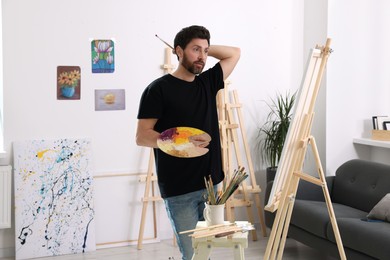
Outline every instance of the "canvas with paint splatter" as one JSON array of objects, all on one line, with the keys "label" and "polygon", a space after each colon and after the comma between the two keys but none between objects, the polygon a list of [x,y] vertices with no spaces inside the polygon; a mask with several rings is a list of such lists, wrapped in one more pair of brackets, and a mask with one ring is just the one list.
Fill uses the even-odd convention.
[{"label": "canvas with paint splatter", "polygon": [[15,239],[16,259],[22,259],[80,253],[96,250],[95,241],[94,212],[93,201],[93,186],[90,141],[86,139],[60,139],[58,140],[36,140],[15,142],[13,147],[14,151],[15,187]]}]

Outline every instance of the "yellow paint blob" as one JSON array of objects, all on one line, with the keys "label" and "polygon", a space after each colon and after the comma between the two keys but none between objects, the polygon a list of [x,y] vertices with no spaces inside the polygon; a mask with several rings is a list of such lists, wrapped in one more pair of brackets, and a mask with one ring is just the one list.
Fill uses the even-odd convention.
[{"label": "yellow paint blob", "polygon": [[45,150],[40,151],[37,153],[37,157],[40,159],[44,156],[45,153],[49,151],[49,149],[47,149]]},{"label": "yellow paint blob", "polygon": [[177,134],[174,137],[174,142],[177,144],[181,144],[189,142],[189,139],[188,139],[190,136],[199,135],[204,133],[204,131],[195,128],[183,127],[177,127],[176,130],[177,130]]}]

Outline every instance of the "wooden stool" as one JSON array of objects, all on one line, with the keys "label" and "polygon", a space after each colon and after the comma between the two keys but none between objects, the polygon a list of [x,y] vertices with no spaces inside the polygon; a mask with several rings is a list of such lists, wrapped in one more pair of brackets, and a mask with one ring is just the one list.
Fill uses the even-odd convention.
[{"label": "wooden stool", "polygon": [[[218,247],[233,248],[234,254],[234,260],[245,260],[244,253],[244,248],[248,248],[248,232],[237,232],[230,235],[222,237],[217,237],[213,236],[197,238],[193,237],[192,239],[192,243],[194,250],[194,254],[192,260],[208,260],[211,253],[213,247]],[[203,228],[207,226],[205,221],[199,221],[196,228]],[[241,224],[250,224],[246,221],[237,221],[234,223]]]}]

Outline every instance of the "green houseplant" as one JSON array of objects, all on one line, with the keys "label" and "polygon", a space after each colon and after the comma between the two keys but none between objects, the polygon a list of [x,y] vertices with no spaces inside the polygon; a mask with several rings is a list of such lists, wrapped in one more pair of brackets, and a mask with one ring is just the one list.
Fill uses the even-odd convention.
[{"label": "green houseplant", "polygon": [[267,174],[267,182],[273,180],[281,155],[288,130],[292,117],[292,112],[296,97],[296,91],[293,95],[288,92],[285,95],[281,94],[277,94],[276,98],[271,100],[271,103],[266,103],[270,109],[270,111],[265,122],[259,130],[260,148],[261,156],[264,162],[270,166],[266,168]]}]

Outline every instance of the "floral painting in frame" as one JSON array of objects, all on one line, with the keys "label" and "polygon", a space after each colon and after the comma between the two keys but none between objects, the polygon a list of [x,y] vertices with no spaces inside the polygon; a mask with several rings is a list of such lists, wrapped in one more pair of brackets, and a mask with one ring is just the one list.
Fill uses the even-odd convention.
[{"label": "floral painting in frame", "polygon": [[81,84],[81,70],[79,66],[57,66],[57,100],[80,100]]},{"label": "floral painting in frame", "polygon": [[55,140],[34,140],[14,142],[13,146],[14,152],[14,159],[15,219],[15,243],[16,259],[23,259],[81,253],[96,250],[94,219],[93,186],[90,139],[57,139]]},{"label": "floral painting in frame", "polygon": [[92,70],[92,73],[113,73],[115,69],[114,48],[114,41],[110,40],[92,40],[91,43]]}]

